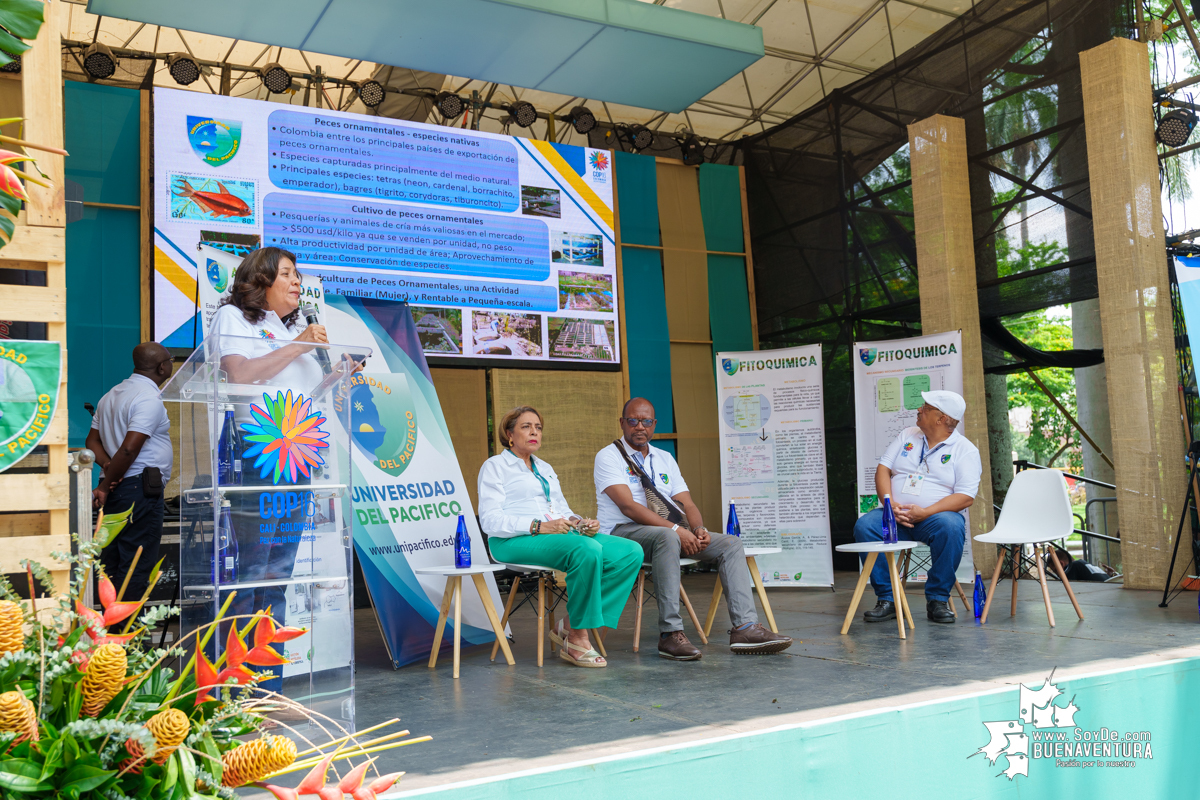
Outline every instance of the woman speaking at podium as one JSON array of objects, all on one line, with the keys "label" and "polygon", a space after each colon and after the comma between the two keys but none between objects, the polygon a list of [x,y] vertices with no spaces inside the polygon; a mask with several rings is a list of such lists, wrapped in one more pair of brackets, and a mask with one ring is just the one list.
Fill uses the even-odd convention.
[{"label": "woman speaking at podium", "polygon": [[[325,326],[306,324],[299,314],[302,279],[291,252],[270,246],[248,254],[236,269],[230,295],[223,300],[213,317],[206,343],[220,351],[220,364],[229,384],[258,385],[273,398],[278,390],[307,395],[325,376],[312,347],[296,346],[300,343],[328,343]],[[221,590],[232,589],[239,592],[228,615],[248,614],[270,607],[278,623],[303,626],[304,620],[284,620],[286,582],[292,578],[300,535],[260,535],[262,520],[259,491],[229,493],[237,550],[235,571],[223,570]],[[295,484],[285,475],[277,488],[270,474],[263,478],[249,463],[240,472],[242,486],[262,486],[265,493],[285,488],[295,493],[295,486],[310,482],[301,476]],[[288,516],[270,519],[276,531],[302,531],[308,510],[302,507],[285,510]],[[238,427],[252,421],[249,403],[237,403],[232,410]],[[281,691],[282,667],[271,667],[278,678],[261,682],[262,689]],[[233,458],[240,462],[244,450],[239,433],[235,437]],[[217,430],[221,430],[222,411],[218,411]]]},{"label": "woman speaking at podium", "polygon": [[498,424],[504,452],[485,461],[478,478],[480,525],[489,537],[489,550],[497,561],[545,567],[566,572],[568,588],[567,608],[570,626],[559,656],[574,666],[598,668],[608,664],[591,645],[587,630],[605,626],[615,628],[643,561],[642,547],[633,541],[609,535],[598,534],[599,522],[574,515],[568,505],[553,467],[535,456],[543,441],[543,419],[535,409],[525,406],[509,411]]}]

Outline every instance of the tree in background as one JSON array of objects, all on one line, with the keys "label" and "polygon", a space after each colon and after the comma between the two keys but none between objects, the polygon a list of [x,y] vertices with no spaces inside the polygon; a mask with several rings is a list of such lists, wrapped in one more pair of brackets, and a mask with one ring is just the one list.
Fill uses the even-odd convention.
[{"label": "tree in background", "polygon": [[[1064,416],[1026,373],[1016,373],[1008,376],[1009,409],[1029,408],[1031,413],[1031,427],[1026,444],[1037,464],[1062,467],[1077,474],[1082,471],[1082,457],[1077,433]],[[1072,348],[1072,333],[1069,313],[1060,308],[1037,311],[1007,320],[1008,328],[1030,346],[1043,350],[1064,350]],[[1038,371],[1037,376],[1074,417],[1077,413],[1073,370],[1049,368]]]}]

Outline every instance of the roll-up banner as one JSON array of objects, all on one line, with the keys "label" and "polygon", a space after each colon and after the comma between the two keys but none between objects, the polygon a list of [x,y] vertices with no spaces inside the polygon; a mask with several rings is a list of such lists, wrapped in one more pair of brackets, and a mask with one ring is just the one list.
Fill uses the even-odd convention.
[{"label": "roll-up banner", "polygon": [[[916,426],[917,411],[923,404],[922,391],[947,390],[963,394],[961,330],[947,333],[896,340],[855,343],[853,360],[856,421],[859,515],[869,512],[880,503],[874,481],[875,472],[884,451],[904,430]],[[956,575],[960,583],[972,583],[974,574],[971,538],[968,534],[962,559]],[[928,546],[921,544],[913,552],[913,563],[922,567],[909,575],[911,581],[925,581],[925,567],[931,559]],[[968,408],[966,414],[985,414],[985,409]],[[963,512],[970,532],[969,509]],[[960,421],[959,432],[964,432]]]},{"label": "roll-up banner", "polygon": [[[342,512],[352,516],[354,545],[394,667],[428,659],[445,587],[445,577],[414,574],[417,567],[454,565],[453,543],[459,514],[464,517],[471,537],[473,563],[489,563],[466,485],[421,346],[421,338],[408,303],[326,294],[319,308],[331,340],[371,347],[373,352],[363,371],[355,376],[349,396],[340,400],[351,404],[351,433],[352,488]],[[463,588],[463,645],[488,644],[496,639],[475,589],[468,582]],[[492,574],[485,576],[494,607],[501,603]],[[452,645],[452,617],[443,641],[444,650]]]},{"label": "roll-up banner", "polygon": [[833,577],[824,440],[823,389],[820,345],[814,345],[767,351],[725,352],[716,354],[723,504],[722,531],[728,522],[729,504],[734,502],[746,547],[781,547],[782,552],[755,557],[764,583],[769,586],[831,586]]}]

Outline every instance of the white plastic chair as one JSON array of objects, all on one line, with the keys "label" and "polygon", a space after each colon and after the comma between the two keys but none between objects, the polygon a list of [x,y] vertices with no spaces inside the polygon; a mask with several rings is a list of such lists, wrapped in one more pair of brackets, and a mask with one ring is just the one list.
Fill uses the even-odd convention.
[{"label": "white plastic chair", "polygon": [[[1080,620],[1084,617],[1061,564],[1048,543],[1069,537],[1073,533],[1074,523],[1065,479],[1059,470],[1023,470],[1015,476],[1007,494],[1000,518],[991,532],[974,537],[975,541],[999,545],[1010,553],[1013,561],[1011,615],[1015,617],[1017,597],[1017,582],[1020,572],[1020,549],[1025,545],[1033,545],[1035,557],[1038,563],[1038,575],[1050,626],[1054,628],[1055,622],[1043,567],[1047,561],[1053,566],[1063,584]],[[1002,554],[993,572],[981,621],[986,622],[1004,561]],[[1043,547],[1048,555],[1045,559],[1038,556]]]}]

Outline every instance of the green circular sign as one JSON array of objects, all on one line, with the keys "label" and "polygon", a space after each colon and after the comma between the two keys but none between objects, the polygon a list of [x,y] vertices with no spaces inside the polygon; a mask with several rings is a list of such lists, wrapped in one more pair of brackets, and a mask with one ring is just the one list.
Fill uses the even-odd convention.
[{"label": "green circular sign", "polygon": [[417,444],[418,423],[412,398],[406,383],[394,375],[378,375],[358,374],[353,377],[350,397],[352,438],[356,446],[371,456],[376,466],[390,476],[400,476],[411,463]]}]

